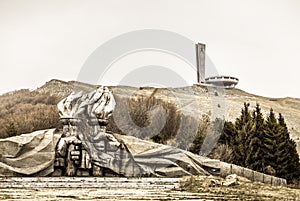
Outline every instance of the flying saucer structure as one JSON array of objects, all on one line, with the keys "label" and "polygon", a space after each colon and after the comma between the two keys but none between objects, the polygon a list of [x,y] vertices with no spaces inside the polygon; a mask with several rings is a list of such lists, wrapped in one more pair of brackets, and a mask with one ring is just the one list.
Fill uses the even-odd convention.
[{"label": "flying saucer structure", "polygon": [[212,76],[214,77],[209,77],[205,78],[205,84],[217,86],[227,88],[233,88],[238,84],[239,80],[238,78],[230,76]]},{"label": "flying saucer structure", "polygon": [[205,55],[206,45],[201,43],[197,43],[196,45],[196,49],[197,69],[197,80],[199,85],[212,86],[220,87],[225,88],[229,88],[227,89],[233,88],[238,84],[239,80],[238,78],[231,76],[223,76],[219,75],[208,77],[205,76]]}]

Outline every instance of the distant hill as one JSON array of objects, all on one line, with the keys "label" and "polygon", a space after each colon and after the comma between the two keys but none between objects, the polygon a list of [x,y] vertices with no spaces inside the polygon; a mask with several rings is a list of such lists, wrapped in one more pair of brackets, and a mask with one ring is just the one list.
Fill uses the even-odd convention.
[{"label": "distant hill", "polygon": [[54,79],[47,82],[42,86],[33,91],[35,91],[42,94],[48,94],[62,98],[66,97],[68,95],[75,89],[78,91],[85,91],[85,92],[93,90],[95,87],[94,85],[73,81],[71,81],[67,82],[55,79]]},{"label": "distant hill", "polygon": [[[123,98],[128,98],[132,93],[137,97],[147,97],[151,96],[164,101],[174,103],[184,115],[188,115],[197,118],[204,114],[210,114],[216,117],[220,117],[224,115],[227,120],[235,120],[239,115],[244,102],[249,102],[252,107],[259,103],[264,114],[267,114],[271,107],[277,113],[282,113],[285,118],[288,127],[292,138],[296,141],[298,149],[298,153],[300,153],[300,99],[292,98],[268,98],[248,93],[239,89],[226,89],[223,98],[222,91],[215,89],[210,89],[206,87],[194,85],[187,87],[171,89],[162,88],[158,89],[150,87],[139,88],[123,86],[110,87],[116,97]],[[58,121],[54,119],[58,117],[56,106],[58,101],[70,94],[72,90],[88,92],[95,89],[94,85],[73,81],[66,82],[54,79],[47,82],[42,86],[33,91],[25,90],[21,90],[4,94],[0,96],[0,136],[6,137],[5,131],[12,129],[9,124],[14,119],[16,126],[26,124],[34,124],[26,127],[25,131],[39,130],[41,126],[36,126],[39,124],[33,120],[38,118],[43,124],[43,128],[53,125],[58,125]],[[51,122],[47,122],[46,118],[51,118]]]}]

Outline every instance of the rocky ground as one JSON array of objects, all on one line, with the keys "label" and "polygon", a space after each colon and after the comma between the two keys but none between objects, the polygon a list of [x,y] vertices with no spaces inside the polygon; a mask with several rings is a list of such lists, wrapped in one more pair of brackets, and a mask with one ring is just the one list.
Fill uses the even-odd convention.
[{"label": "rocky ground", "polygon": [[0,179],[0,199],[3,200],[296,200],[300,200],[300,189],[295,189],[283,187],[276,187],[259,183],[252,183],[245,180],[239,180],[239,182],[231,186],[218,185],[218,181],[222,182],[223,179],[215,177],[199,177],[173,178],[137,178],[133,179],[121,178],[94,178],[90,177],[86,178],[51,178],[4,178]]}]

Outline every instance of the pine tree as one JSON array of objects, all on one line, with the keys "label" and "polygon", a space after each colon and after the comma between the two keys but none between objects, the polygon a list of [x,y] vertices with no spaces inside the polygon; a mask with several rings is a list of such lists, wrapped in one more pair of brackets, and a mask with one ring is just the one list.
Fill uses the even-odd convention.
[{"label": "pine tree", "polygon": [[234,163],[245,167],[247,166],[246,161],[247,156],[248,158],[249,142],[249,137],[253,131],[253,122],[251,118],[251,113],[250,115],[249,108],[250,104],[248,103],[249,104],[244,103],[244,107],[241,111],[241,117],[237,118],[235,123],[236,135],[234,142],[233,148],[234,152]]},{"label": "pine tree", "polygon": [[235,152],[235,163],[244,167],[248,167],[247,158],[249,158],[250,140],[251,133],[254,132],[254,128],[253,123],[254,122],[250,121],[246,123],[245,123],[240,130],[237,131],[237,136],[235,140],[235,144],[234,148]]},{"label": "pine tree", "polygon": [[250,104],[248,103],[244,103],[244,109],[243,107],[241,111],[241,115],[240,117],[236,119],[235,124],[235,126],[237,130],[241,130],[244,125],[248,122],[251,121],[251,115],[249,111],[249,108]]},{"label": "pine tree", "polygon": [[264,165],[263,165],[265,170],[264,171],[265,173],[266,168],[269,167],[276,170],[277,161],[276,150],[276,145],[277,147],[276,140],[276,136],[279,131],[279,127],[277,123],[277,120],[274,113],[272,107],[270,110],[269,116],[268,116],[265,124],[264,135],[263,145],[262,147],[264,158]]},{"label": "pine tree", "polygon": [[260,104],[257,104],[252,114],[253,128],[252,132],[249,133],[249,146],[247,154],[246,163],[247,167],[254,170],[259,171],[263,171],[264,162],[264,158],[262,153],[262,146],[264,139],[264,120],[262,112],[261,114],[261,109],[259,105]]},{"label": "pine tree", "polygon": [[233,146],[236,135],[236,131],[234,123],[233,123],[229,121],[225,121],[224,123],[224,127],[219,140],[219,143],[226,145]]},{"label": "pine tree", "polygon": [[278,124],[279,128],[279,132],[277,136],[277,159],[276,176],[285,178],[287,179],[289,183],[295,178],[299,179],[300,175],[300,169],[299,156],[296,149],[296,143],[292,140],[290,138],[289,132],[283,116],[279,113]]},{"label": "pine tree", "polygon": [[240,117],[233,123],[229,122],[225,122],[224,128],[219,142],[233,147],[234,162],[235,164],[255,170],[287,179],[288,183],[290,183],[294,180],[300,178],[300,165],[299,156],[296,149],[296,144],[290,137],[288,129],[282,114],[279,114],[278,120],[276,117],[271,107],[268,117],[265,119],[258,103],[251,114],[249,110],[249,104],[244,103],[244,107],[242,108]]},{"label": "pine tree", "polygon": [[281,177],[285,177],[288,173],[288,166],[289,160],[288,162],[289,152],[288,154],[289,148],[289,135],[288,130],[285,124],[284,119],[281,114],[279,114],[278,123],[279,129],[277,134],[276,135],[276,164],[277,162],[276,171],[276,176]]}]

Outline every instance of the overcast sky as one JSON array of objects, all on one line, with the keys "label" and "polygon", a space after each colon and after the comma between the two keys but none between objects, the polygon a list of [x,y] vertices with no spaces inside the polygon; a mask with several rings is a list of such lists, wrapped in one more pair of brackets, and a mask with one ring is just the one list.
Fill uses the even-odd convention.
[{"label": "overcast sky", "polygon": [[[82,66],[90,54],[103,43],[123,33],[143,29],[160,29],[175,32],[197,42],[206,43],[207,54],[216,67],[219,74],[237,76],[241,80],[237,87],[243,90],[263,96],[276,97],[300,97],[300,69],[300,1],[296,0],[171,0],[121,0],[117,1],[111,0],[102,1],[80,0],[0,0],[0,94],[13,90],[24,88],[34,89],[53,78],[65,80],[76,80]],[[196,76],[189,72],[180,74],[192,83],[196,83]],[[134,65],[139,65],[138,59],[148,56],[137,54],[132,56],[138,61]],[[126,60],[115,63],[116,68],[126,64]],[[151,54],[150,57],[159,58],[166,56]],[[112,80],[114,75],[110,75]]]}]

